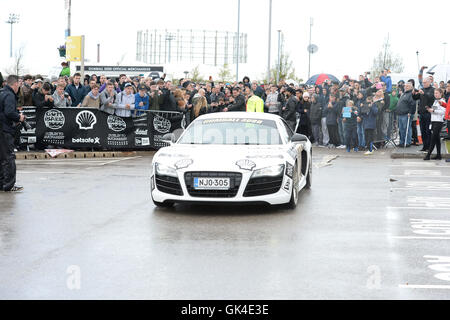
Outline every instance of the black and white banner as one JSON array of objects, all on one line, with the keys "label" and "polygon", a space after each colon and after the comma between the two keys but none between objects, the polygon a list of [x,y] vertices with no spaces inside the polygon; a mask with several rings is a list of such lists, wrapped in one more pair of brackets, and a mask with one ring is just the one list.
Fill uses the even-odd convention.
[{"label": "black and white banner", "polygon": [[154,111],[147,112],[140,116],[126,118],[108,114],[98,109],[84,108],[45,108],[25,107],[23,111],[32,129],[27,131],[21,129],[20,141],[22,145],[36,144],[37,148],[43,148],[49,145],[73,149],[89,147],[109,150],[126,149],[157,149],[166,145],[161,139],[163,135],[184,127],[183,114],[176,112]]}]

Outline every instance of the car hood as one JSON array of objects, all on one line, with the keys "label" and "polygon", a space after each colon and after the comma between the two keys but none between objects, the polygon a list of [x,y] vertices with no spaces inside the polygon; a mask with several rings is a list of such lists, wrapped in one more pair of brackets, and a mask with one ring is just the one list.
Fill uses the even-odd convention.
[{"label": "car hood", "polygon": [[188,159],[192,160],[192,164],[186,169],[190,171],[195,170],[230,171],[240,170],[240,168],[235,162],[241,163],[245,160],[253,161],[254,165],[250,164],[253,169],[263,168],[273,165],[285,163],[286,161],[293,162],[293,158],[289,153],[289,145],[260,146],[234,145],[173,145],[173,146],[162,148],[155,155],[153,161],[176,168],[175,164],[181,160]]}]

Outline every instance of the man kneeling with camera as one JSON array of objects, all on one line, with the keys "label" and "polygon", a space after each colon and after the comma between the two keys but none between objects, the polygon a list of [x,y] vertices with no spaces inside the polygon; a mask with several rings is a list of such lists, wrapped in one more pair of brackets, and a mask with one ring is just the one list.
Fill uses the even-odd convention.
[{"label": "man kneeling with camera", "polygon": [[24,188],[15,184],[16,180],[16,169],[14,149],[15,148],[14,137],[17,124],[22,125],[27,125],[25,121],[26,117],[17,111],[16,97],[19,87],[18,77],[14,75],[10,75],[7,79],[5,88],[0,91],[0,163],[0,190],[11,192],[21,191]]}]

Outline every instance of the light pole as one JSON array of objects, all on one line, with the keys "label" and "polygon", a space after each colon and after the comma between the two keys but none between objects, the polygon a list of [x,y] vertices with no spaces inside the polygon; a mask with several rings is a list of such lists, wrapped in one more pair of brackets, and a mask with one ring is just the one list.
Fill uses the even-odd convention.
[{"label": "light pole", "polygon": [[444,42],[443,45],[444,46],[443,51],[444,55],[443,53],[443,64],[447,63],[446,62],[446,48],[447,42]]},{"label": "light pole", "polygon": [[238,0],[238,15],[237,34],[237,42],[236,61],[236,82],[239,82],[239,56],[240,34],[240,0]]},{"label": "light pole", "polygon": [[269,24],[268,43],[268,56],[267,75],[267,82],[270,83],[270,68],[271,50],[271,37],[272,19],[272,0],[269,0]]},{"label": "light pole", "polygon": [[65,7],[67,11],[67,28],[65,31],[65,37],[67,40],[67,37],[71,36],[71,0],[65,0]]},{"label": "light pole", "polygon": [[281,65],[280,57],[281,53],[281,48],[280,43],[281,39],[280,38],[281,34],[281,30],[277,30],[278,34],[278,49],[277,72],[277,77],[276,81],[277,85],[280,79]]},{"label": "light pole", "polygon": [[168,52],[168,63],[172,62],[171,61],[171,43],[175,38],[175,37],[172,33],[168,33],[167,35],[166,33],[166,41],[168,41],[168,47],[169,45]]},{"label": "light pole", "polygon": [[5,22],[10,24],[10,59],[12,56],[12,47],[13,29],[13,24],[19,23],[19,20],[20,16],[16,14],[11,13],[9,16],[9,19]]},{"label": "light pole", "polygon": [[[311,48],[312,33],[313,19],[311,16],[310,21],[310,31],[309,44],[309,48]],[[311,49],[309,49],[309,54],[308,71],[308,79],[310,79],[310,73],[311,57]]]}]

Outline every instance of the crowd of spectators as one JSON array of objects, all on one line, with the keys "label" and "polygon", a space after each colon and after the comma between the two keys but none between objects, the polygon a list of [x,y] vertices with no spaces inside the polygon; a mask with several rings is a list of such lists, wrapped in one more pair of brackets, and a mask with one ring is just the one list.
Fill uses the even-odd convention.
[{"label": "crowd of spectators", "polygon": [[34,76],[26,75],[20,78],[20,88],[17,94],[17,104],[19,109],[23,106],[50,107],[80,107],[97,108],[105,112],[123,117],[132,117],[139,116],[149,110],[182,112],[186,114],[187,124],[204,113],[237,111],[248,112],[265,112],[278,115],[284,118],[293,131],[306,135],[317,146],[336,148],[346,148],[348,152],[365,150],[367,155],[373,153],[375,147],[381,147],[398,133],[400,146],[407,147],[418,143],[415,120],[419,119],[423,143],[423,152],[429,152],[434,145],[440,148],[440,143],[436,143],[435,131],[439,129],[435,122],[443,122],[444,117],[449,120],[450,82],[435,83],[433,76],[423,77],[424,66],[420,71],[418,84],[412,79],[393,84],[388,70],[384,70],[380,75],[361,74],[357,80],[346,76],[339,82],[326,81],[310,86],[299,84],[287,83],[283,80],[276,84],[262,84],[245,77],[241,82],[229,83],[222,81],[193,81],[189,79],[180,79],[175,82],[143,77],[129,77],[123,74],[116,78],[108,78],[103,75],[87,75],[82,81],[80,73],[76,73],[72,76],[62,75],[58,78],[46,79],[39,75]]}]

